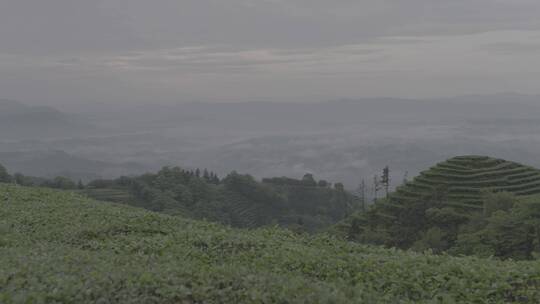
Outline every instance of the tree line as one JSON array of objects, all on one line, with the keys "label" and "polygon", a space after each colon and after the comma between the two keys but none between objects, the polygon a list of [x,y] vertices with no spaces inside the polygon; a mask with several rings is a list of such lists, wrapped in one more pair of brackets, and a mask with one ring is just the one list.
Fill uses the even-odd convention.
[{"label": "tree line", "polygon": [[218,222],[236,227],[250,228],[271,225],[280,225],[297,231],[308,232],[321,231],[350,215],[359,208],[358,197],[346,191],[342,183],[331,183],[325,180],[316,180],[312,174],[306,174],[300,179],[283,177],[265,178],[259,181],[247,174],[240,174],[234,171],[222,178],[215,173],[206,169],[185,169],[178,167],[164,167],[158,172],[129,177],[123,176],[116,179],[100,179],[91,181],[85,184],[80,181],[76,182],[64,177],[49,179],[31,177],[18,174],[11,176],[4,169],[5,175],[4,182],[12,182],[20,185],[46,187],[65,190],[76,191],[97,199],[123,203],[159,212]]}]

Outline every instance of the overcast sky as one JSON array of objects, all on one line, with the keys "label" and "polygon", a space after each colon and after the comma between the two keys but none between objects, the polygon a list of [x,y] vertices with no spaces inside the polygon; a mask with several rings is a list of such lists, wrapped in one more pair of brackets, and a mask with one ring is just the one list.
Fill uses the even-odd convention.
[{"label": "overcast sky", "polygon": [[196,0],[0,0],[0,98],[56,104],[89,102],[164,101],[315,101],[373,96],[426,97],[492,93],[508,91],[540,95],[540,0]]}]

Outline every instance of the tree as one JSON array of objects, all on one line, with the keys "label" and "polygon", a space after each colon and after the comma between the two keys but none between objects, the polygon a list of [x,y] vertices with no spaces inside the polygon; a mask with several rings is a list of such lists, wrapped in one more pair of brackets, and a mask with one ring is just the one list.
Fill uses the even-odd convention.
[{"label": "tree", "polygon": [[210,191],[209,186],[203,179],[197,178],[192,178],[187,185],[191,193],[194,202],[201,201],[205,201],[210,194]]},{"label": "tree", "polygon": [[177,209],[178,203],[172,196],[175,195],[169,191],[164,191],[154,190],[152,194],[153,198],[151,202],[151,209],[154,211],[161,211],[172,210]]},{"label": "tree", "polygon": [[365,211],[366,197],[366,186],[365,181],[363,178],[362,180],[356,191],[357,194],[359,198],[362,210]]},{"label": "tree", "polygon": [[77,184],[68,178],[60,176],[58,176],[52,180],[48,180],[43,183],[42,186],[47,187],[58,189],[67,190],[72,190],[77,188]]},{"label": "tree", "polygon": [[302,183],[306,186],[317,186],[317,182],[315,180],[313,176],[313,174],[308,173],[304,175],[302,179]]},{"label": "tree", "polygon": [[325,180],[319,180],[318,183],[318,187],[325,188],[329,187],[329,183]]},{"label": "tree", "polygon": [[483,204],[483,213],[485,217],[489,217],[495,212],[500,210],[507,211],[511,209],[516,201],[517,200],[514,194],[506,192],[502,192],[496,193],[490,191],[482,192]]},{"label": "tree", "polygon": [[382,176],[381,177],[381,184],[383,188],[384,186],[386,198],[390,197],[389,196],[389,189],[391,180],[390,177],[390,170],[388,166],[387,166],[383,168]]},{"label": "tree", "polygon": [[173,193],[173,197],[179,204],[179,205],[188,207],[193,205],[195,202],[192,194],[190,190],[187,186],[181,184],[177,184],[172,188],[169,190]]},{"label": "tree", "polygon": [[378,175],[374,175],[373,180],[373,192],[374,196],[373,200],[375,204],[378,198],[378,192],[380,189],[381,185],[378,177],[376,176]]},{"label": "tree", "polygon": [[484,237],[488,244],[493,248],[495,256],[505,259],[509,258],[516,259],[531,259],[534,247],[535,233],[533,227],[524,224],[523,219],[509,212],[501,211],[496,211],[489,219],[489,223],[483,231]]},{"label": "tree", "polygon": [[335,189],[336,190],[340,192],[344,192],[345,191],[344,186],[342,183],[335,183],[334,187]]},{"label": "tree", "polygon": [[209,178],[208,182],[212,184],[218,185],[220,182],[219,178],[218,178],[217,174],[212,171],[209,174]]},{"label": "tree", "polygon": [[23,174],[19,173],[15,173],[13,176],[13,182],[19,185],[24,186],[33,186],[35,185],[31,177],[24,176]]},{"label": "tree", "polygon": [[436,227],[432,227],[425,232],[421,234],[421,238],[412,245],[412,249],[416,251],[421,252],[428,250],[432,250],[435,253],[440,253],[448,249],[449,245],[448,241],[446,239],[446,232],[441,229],[442,228]]},{"label": "tree", "polygon": [[90,188],[102,189],[103,188],[110,188],[114,186],[114,181],[112,180],[97,179],[90,182],[86,185]]},{"label": "tree", "polygon": [[480,225],[471,221],[464,227],[460,229],[461,233],[458,235],[456,245],[449,251],[453,254],[461,254],[483,256],[481,257],[493,256],[505,259],[509,258],[521,260],[522,259],[532,259],[540,250],[540,201],[537,196],[533,196],[525,198],[517,199],[511,208],[512,197],[504,193],[496,193],[491,195],[495,196],[495,200],[487,200],[488,205],[477,221]]},{"label": "tree", "polygon": [[0,183],[7,183],[11,182],[11,177],[8,173],[5,167],[3,167],[0,163]]},{"label": "tree", "polygon": [[213,179],[212,178],[213,183],[217,185],[218,184],[220,183],[220,180],[217,174],[214,174]]},{"label": "tree", "polygon": [[65,177],[59,176],[54,179],[54,182],[53,182],[56,187],[56,188],[66,190],[76,189],[77,187],[75,183],[71,180],[70,179]]}]

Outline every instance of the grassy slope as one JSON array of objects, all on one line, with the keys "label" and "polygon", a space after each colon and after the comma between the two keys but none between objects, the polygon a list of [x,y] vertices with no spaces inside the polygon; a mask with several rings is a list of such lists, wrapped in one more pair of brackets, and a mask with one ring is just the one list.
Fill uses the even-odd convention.
[{"label": "grassy slope", "polygon": [[306,237],[278,229],[265,229],[249,231],[229,229],[222,226],[162,215],[124,206],[92,201],[73,194],[40,189],[0,185],[0,303],[273,303],[453,303],[540,302],[540,262],[517,262],[425,255],[376,248],[342,242],[326,236]]}]

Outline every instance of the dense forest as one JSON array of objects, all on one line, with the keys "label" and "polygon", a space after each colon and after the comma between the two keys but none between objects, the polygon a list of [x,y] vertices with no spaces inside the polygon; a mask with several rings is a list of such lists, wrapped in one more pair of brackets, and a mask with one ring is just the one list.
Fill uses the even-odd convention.
[{"label": "dense forest", "polygon": [[264,179],[257,182],[253,177],[233,172],[221,179],[215,173],[205,169],[186,170],[176,167],[172,168],[166,167],[154,174],[150,173],[133,177],[122,177],[112,180],[94,180],[85,185],[81,182],[76,182],[64,177],[49,179],[38,178],[15,174],[11,177],[4,172],[5,179],[24,186],[38,186],[79,192],[99,200],[122,203],[155,211],[197,219],[203,219],[241,228],[251,228],[272,225],[278,225],[292,229],[298,232],[312,232],[319,231],[341,220],[358,209],[359,202],[357,197],[347,192],[341,183],[332,184],[324,180],[317,181],[311,174],[307,174],[300,180],[285,177]]}]

